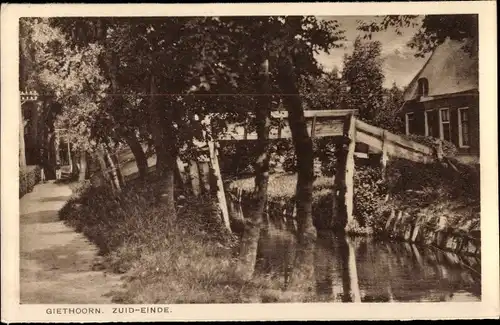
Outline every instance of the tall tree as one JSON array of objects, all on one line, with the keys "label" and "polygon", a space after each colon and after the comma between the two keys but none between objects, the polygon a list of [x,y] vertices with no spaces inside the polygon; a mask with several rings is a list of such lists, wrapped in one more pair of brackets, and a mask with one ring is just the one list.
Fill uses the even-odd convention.
[{"label": "tall tree", "polygon": [[309,110],[341,109],[346,108],[344,103],[346,90],[345,84],[341,78],[339,69],[336,67],[330,71],[322,73],[319,77],[308,75],[303,76],[300,81],[300,93],[303,99],[304,105],[304,109]]},{"label": "tall tree", "polygon": [[270,155],[269,150],[269,133],[271,121],[270,116],[272,102],[269,79],[269,60],[266,52],[265,45],[263,45],[259,75],[257,87],[261,95],[258,100],[255,106],[256,130],[258,138],[256,147],[257,153],[257,158],[254,165],[255,177],[255,185],[252,200],[249,205],[250,209],[250,215],[245,227],[240,250],[241,272],[242,278],[247,280],[251,278],[255,266],[258,244],[265,207],[267,200]]},{"label": "tall tree", "polygon": [[[248,89],[241,65],[254,66],[258,67],[269,54],[270,85],[267,91],[263,87],[253,88],[259,92],[261,97],[270,93],[279,93],[288,112],[288,117],[296,152],[298,157],[298,174],[296,191],[298,230],[298,239],[303,252],[311,250],[316,234],[312,219],[313,150],[304,115],[304,108],[300,95],[300,78],[304,76],[319,76],[322,72],[315,58],[313,53],[323,50],[327,51],[338,46],[337,42],[342,38],[342,34],[336,21],[319,20],[314,17],[266,17],[236,18],[232,17],[220,19],[224,30],[228,30],[232,36],[229,41],[236,40],[236,44],[229,47],[234,50],[228,58],[224,58],[222,63],[236,73],[237,90]],[[257,160],[256,177],[256,188],[262,190],[266,177],[263,167],[268,165],[267,155],[260,155]],[[257,112],[255,122],[258,127],[258,132],[263,135],[268,132],[265,127],[267,118],[263,111]],[[254,210],[255,221],[262,216],[262,207],[264,191],[262,195],[258,195],[259,209]],[[298,263],[302,265],[312,265],[303,257],[307,254],[299,254]],[[269,99],[262,99],[257,101],[257,105],[265,106],[270,105]],[[266,44],[266,50],[262,50],[255,41]],[[268,100],[267,105],[261,102]],[[238,60],[234,61],[235,54]],[[258,152],[264,153],[265,149]],[[264,163],[259,167],[260,162]]]},{"label": "tall tree", "polygon": [[55,117],[61,112],[60,107],[77,107],[84,111],[95,109],[96,95],[93,85],[105,86],[101,82],[96,62],[96,54],[100,49],[94,46],[90,46],[78,49],[70,47],[64,34],[61,30],[50,25],[47,18],[21,18],[20,23],[21,34],[20,39],[20,87],[25,88],[36,89],[44,101],[43,105],[34,105],[32,112],[32,122],[38,121],[36,139],[33,149],[39,149],[43,146],[48,145],[51,134],[54,130]]},{"label": "tall tree", "polygon": [[378,111],[380,111],[383,105],[383,100],[384,92],[383,88],[384,76],[382,71],[381,44],[380,42],[371,41],[365,42],[359,36],[354,42],[353,54],[344,56],[344,65],[342,77],[345,82],[348,89],[346,96],[346,105],[352,109],[358,109],[360,118],[369,122],[373,122]]},{"label": "tall tree", "polygon": [[390,89],[384,89],[383,104],[380,109],[375,116],[373,121],[374,125],[381,127],[395,133],[400,133],[404,131],[404,123],[400,115],[400,110],[404,102],[403,90],[398,87],[394,82]]},{"label": "tall tree", "polygon": [[299,78],[304,75],[320,76],[321,70],[313,54],[321,50],[328,52],[332,49],[338,47],[337,41],[342,40],[343,36],[336,21],[327,21],[308,16],[306,17],[288,17],[278,19],[279,32],[281,33],[276,52],[277,80],[284,104],[288,112],[288,120],[292,134],[292,139],[295,149],[297,160],[297,174],[296,197],[298,235],[299,249],[296,257],[297,271],[296,275],[303,272],[307,274],[312,272],[312,255],[316,234],[312,219],[312,197],[314,176],[313,163],[314,158],[312,141],[308,133],[306,121],[304,115],[304,108],[299,89]]}]

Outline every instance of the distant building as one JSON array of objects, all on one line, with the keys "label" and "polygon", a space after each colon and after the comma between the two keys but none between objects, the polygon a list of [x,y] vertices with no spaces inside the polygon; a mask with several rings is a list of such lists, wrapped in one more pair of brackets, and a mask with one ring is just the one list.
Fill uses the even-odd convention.
[{"label": "distant building", "polygon": [[466,156],[479,157],[479,100],[478,77],[478,59],[477,54],[471,55],[464,47],[465,42],[453,41],[449,39],[437,47],[423,67],[417,74],[406,89],[404,96],[405,102],[403,109],[405,120],[406,134],[417,134],[430,136],[453,142],[457,147],[460,154]]}]

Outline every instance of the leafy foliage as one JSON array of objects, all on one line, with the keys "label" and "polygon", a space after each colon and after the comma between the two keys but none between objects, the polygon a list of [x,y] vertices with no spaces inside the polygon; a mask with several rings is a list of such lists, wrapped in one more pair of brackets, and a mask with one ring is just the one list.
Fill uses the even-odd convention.
[{"label": "leafy foliage", "polygon": [[[21,53],[23,63],[21,67],[26,71],[21,79],[23,83],[38,90],[45,96],[52,98],[59,106],[64,108],[56,121],[56,128],[62,128],[67,129],[70,140],[77,148],[89,148],[92,133],[102,121],[102,112],[100,108],[102,97],[108,86],[102,75],[98,60],[103,48],[96,44],[89,44],[85,47],[75,48],[70,47],[68,39],[60,29],[50,25],[48,19],[34,18],[24,18],[20,20],[22,32],[21,36],[23,47]],[[109,124],[102,127],[109,130]]]},{"label": "leafy foliage", "polygon": [[[402,135],[409,140],[417,142],[428,146],[432,148],[435,148],[437,144],[438,139],[434,138],[434,137],[422,135],[415,134],[411,134],[409,135]],[[457,155],[458,153],[458,149],[452,142],[444,140],[438,140],[441,142],[444,156],[449,157],[453,157]]]},{"label": "leafy foliage", "polygon": [[387,193],[387,186],[381,178],[381,172],[380,168],[368,167],[359,167],[355,169],[354,180],[354,209],[353,213],[357,220],[360,226],[374,228],[378,215],[378,209],[383,203],[384,197]]},{"label": "leafy foliage", "polygon": [[380,22],[362,22],[357,28],[366,33],[365,37],[370,38],[372,33],[386,30],[390,27],[394,28],[398,34],[402,34],[402,29],[410,26],[415,27],[420,26],[418,31],[408,43],[409,47],[417,50],[416,56],[421,57],[430,52],[437,46],[442,43],[448,38],[459,41],[469,40],[464,45],[466,50],[473,55],[477,53],[478,45],[478,14],[451,14],[447,15],[426,15],[421,22],[417,21],[418,16],[410,15],[392,15],[384,16]]},{"label": "leafy foliage", "polygon": [[359,37],[355,40],[353,54],[344,56],[344,68],[342,73],[342,77],[347,87],[346,102],[347,107],[353,109],[358,109],[360,118],[368,122],[372,122],[383,107],[384,103],[384,93],[383,86],[384,76],[382,72],[381,42],[365,42]]},{"label": "leafy foliage", "polygon": [[343,109],[345,108],[346,85],[340,77],[339,78],[340,73],[336,67],[332,71],[324,73],[318,76],[305,75],[301,80],[300,91],[305,105],[305,109],[310,110]]},{"label": "leafy foliage", "polygon": [[400,111],[404,103],[403,91],[394,83],[390,89],[384,89],[384,99],[382,107],[378,110],[372,122],[376,126],[386,129],[394,133],[404,133],[404,122],[401,115]]},{"label": "leafy foliage", "polygon": [[32,191],[34,187],[40,180],[40,166],[28,166],[21,169],[19,175],[19,197],[21,197],[28,193]]}]

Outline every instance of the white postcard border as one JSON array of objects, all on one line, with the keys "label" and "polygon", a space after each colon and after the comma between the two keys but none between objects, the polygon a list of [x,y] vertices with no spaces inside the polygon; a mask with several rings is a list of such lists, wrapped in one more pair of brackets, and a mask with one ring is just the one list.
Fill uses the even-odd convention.
[{"label": "white postcard border", "polygon": [[[1,88],[2,98],[1,125],[2,129],[1,146],[1,181],[2,195],[1,200],[2,218],[1,223],[2,257],[2,321],[11,322],[35,321],[40,322],[80,322],[198,320],[263,320],[364,319],[416,319],[491,318],[499,316],[498,205],[497,163],[498,149],[496,138],[497,130],[497,100],[496,1],[477,1],[455,2],[440,2],[378,3],[361,3],[219,4],[48,4],[14,4],[2,5],[1,22]],[[129,305],[19,305],[19,247],[18,148],[19,115],[18,62],[18,18],[25,16],[163,16],[232,15],[333,15],[440,14],[479,13],[480,71],[480,135],[481,167],[482,295],[482,301],[475,303],[384,303],[343,304],[321,303],[299,304],[252,304],[168,305],[171,313],[151,314],[134,313],[128,314],[112,314],[114,307],[129,307]],[[78,308],[99,307],[103,313],[72,315],[47,314],[47,308]],[[136,309],[140,305],[130,305]]]}]

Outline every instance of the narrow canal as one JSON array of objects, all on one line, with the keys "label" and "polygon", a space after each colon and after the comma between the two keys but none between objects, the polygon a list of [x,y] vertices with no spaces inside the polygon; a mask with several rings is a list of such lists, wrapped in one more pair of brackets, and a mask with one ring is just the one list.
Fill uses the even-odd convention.
[{"label": "narrow canal", "polygon": [[[314,252],[310,252],[313,269],[310,274],[301,279],[301,290],[308,291],[312,297],[311,302],[416,302],[461,301],[480,301],[481,293],[480,259],[472,257],[459,256],[430,247],[420,247],[406,243],[382,241],[369,238],[338,236],[331,234],[320,234],[315,247]],[[261,237],[257,270],[259,274],[268,276],[279,282],[283,290],[287,290],[288,282],[293,271],[293,263],[297,245],[292,235],[272,230]]]}]

